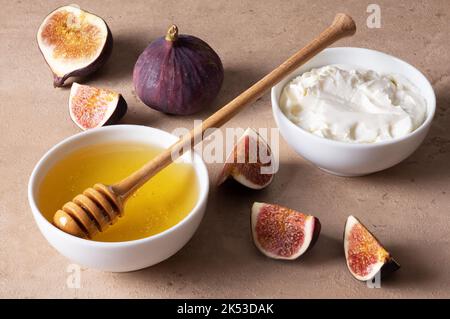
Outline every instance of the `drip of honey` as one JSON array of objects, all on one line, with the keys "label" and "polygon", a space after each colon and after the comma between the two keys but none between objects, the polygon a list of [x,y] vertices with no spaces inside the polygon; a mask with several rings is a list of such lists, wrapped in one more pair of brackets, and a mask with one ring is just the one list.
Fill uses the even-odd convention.
[{"label": "drip of honey", "polygon": [[[85,147],[71,153],[53,166],[43,180],[38,193],[38,206],[45,217],[51,222],[55,212],[75,196],[87,188],[99,182],[108,185],[113,184],[128,176],[162,151],[162,149],[145,144],[131,143],[111,143]],[[105,231],[98,234],[92,239],[96,241],[114,242],[134,240],[143,238],[160,233],[175,225],[185,218],[195,205],[198,198],[199,188],[194,168],[190,163],[175,162],[164,169],[152,178],[134,194],[130,197],[126,203],[123,216]]]}]

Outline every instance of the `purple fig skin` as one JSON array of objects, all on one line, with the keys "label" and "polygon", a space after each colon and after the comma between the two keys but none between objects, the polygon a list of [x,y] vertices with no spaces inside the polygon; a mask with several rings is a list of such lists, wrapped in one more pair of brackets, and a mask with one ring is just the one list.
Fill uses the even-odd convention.
[{"label": "purple fig skin", "polygon": [[76,70],[63,76],[64,77],[59,77],[55,74],[53,74],[53,83],[54,87],[64,87],[66,80],[72,77],[85,77],[92,74],[102,67],[107,61],[111,55],[113,47],[113,39],[112,34],[108,25],[106,25],[108,32],[106,41],[102,51],[98,57],[94,62],[87,66],[81,69]]},{"label": "purple fig skin", "polygon": [[167,114],[186,115],[195,113],[210,105],[217,95],[223,82],[224,74],[222,63],[219,57],[210,46],[201,39],[188,35],[178,35],[172,42],[165,37],[161,37],[152,42],[140,55],[134,67],[133,78],[136,93],[143,103],[152,108]]},{"label": "purple fig skin", "polygon": [[316,243],[319,237],[321,230],[321,224],[318,218],[316,217],[314,217],[314,228],[312,238],[310,243],[306,251],[304,252],[306,253],[312,249]]},{"label": "purple fig skin", "polygon": [[127,103],[121,94],[119,94],[119,97],[116,108],[113,113],[103,126],[111,125],[115,124],[121,120],[125,115],[128,109],[128,107]]},{"label": "purple fig skin", "polygon": [[395,259],[391,257],[382,267],[380,271],[381,271],[381,277],[384,278],[388,276],[394,272],[400,269],[400,264],[397,263]]}]

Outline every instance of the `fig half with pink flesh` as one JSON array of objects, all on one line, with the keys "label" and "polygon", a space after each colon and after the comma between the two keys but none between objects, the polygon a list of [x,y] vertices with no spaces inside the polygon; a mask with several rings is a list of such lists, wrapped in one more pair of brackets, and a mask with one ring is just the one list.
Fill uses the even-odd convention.
[{"label": "fig half with pink flesh", "polygon": [[44,20],[38,29],[37,40],[39,48],[54,75],[54,86],[59,87],[64,86],[66,80],[71,77],[84,77],[96,71],[104,64],[111,54],[113,42],[112,34],[106,23],[102,18],[81,9],[75,5],[71,5],[58,8],[49,14]]},{"label": "fig half with pink flesh", "polygon": [[252,208],[251,221],[253,240],[257,248],[266,256],[276,259],[293,260],[299,257],[313,247],[319,236],[321,227],[320,221],[314,216],[304,214],[288,208],[273,204],[261,203],[255,202]]},{"label": "fig half with pink flesh", "polygon": [[269,185],[273,179],[273,169],[274,159],[270,148],[266,142],[255,130],[248,128],[239,139],[228,156],[218,180],[218,186],[230,177],[241,184],[252,189],[262,189]]},{"label": "fig half with pink flesh", "polygon": [[71,89],[69,101],[69,110],[71,118],[81,129],[85,130],[89,129],[117,123],[125,114],[127,110],[127,103],[121,95],[113,91],[105,89],[101,89],[85,85],[81,85],[77,83],[73,83]]},{"label": "fig half with pink flesh", "polygon": [[349,216],[346,223],[344,235],[344,247],[346,260],[349,271],[357,280],[366,281],[373,279],[381,270],[381,275],[385,275],[400,268],[400,266],[372,233],[357,219],[353,216]]}]

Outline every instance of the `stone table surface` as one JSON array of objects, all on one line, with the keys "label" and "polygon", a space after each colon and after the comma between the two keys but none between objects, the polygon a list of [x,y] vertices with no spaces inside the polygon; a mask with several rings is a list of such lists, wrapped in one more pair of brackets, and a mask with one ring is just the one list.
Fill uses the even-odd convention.
[{"label": "stone table surface", "polygon": [[[177,127],[192,127],[194,119],[204,118],[264,75],[311,39],[330,22],[337,12],[348,12],[356,19],[359,29],[354,37],[340,41],[336,46],[353,46],[381,50],[405,60],[420,69],[432,83],[437,97],[437,112],[429,134],[421,147],[411,157],[391,169],[365,177],[343,178],[324,173],[297,155],[284,141],[280,141],[280,170],[269,187],[262,191],[250,191],[231,183],[219,188],[214,186],[220,168],[219,164],[209,165],[211,188],[206,215],[193,239],[173,257],[153,267],[130,273],[108,273],[82,268],[80,289],[67,287],[69,260],[59,254],[44,239],[33,220],[27,199],[27,182],[34,165],[50,146],[80,131],[70,120],[67,108],[69,89],[53,89],[51,74],[37,47],[36,32],[45,15],[65,2],[55,1],[2,1],[0,16],[0,120],[0,177],[0,297],[45,297],[70,298],[101,297],[181,297],[274,297],[329,298],[338,297],[377,298],[450,297],[450,27],[450,3],[446,1],[375,1],[381,7],[381,28],[367,28],[367,7],[372,1],[185,1],[133,1],[126,5],[117,1],[78,1],[80,6],[101,16],[108,22],[115,39],[115,46],[111,58],[103,69],[85,82],[92,85],[114,89],[123,94],[131,108],[121,123],[146,125],[170,131]],[[139,54],[151,40],[164,34],[168,26],[175,21],[183,32],[195,35],[207,41],[221,56],[225,69],[224,85],[213,107],[203,113],[186,117],[167,116],[147,108],[135,96],[131,79],[133,66]],[[249,212],[253,201],[274,202],[319,216],[323,227],[321,237],[312,251],[297,261],[282,262],[266,258],[255,249],[249,234]],[[371,289],[353,279],[347,270],[343,254],[342,234],[345,221],[349,213],[358,216],[374,231],[401,264],[403,269],[383,281],[380,289]],[[271,112],[269,93],[229,122],[226,127],[276,128]]]}]

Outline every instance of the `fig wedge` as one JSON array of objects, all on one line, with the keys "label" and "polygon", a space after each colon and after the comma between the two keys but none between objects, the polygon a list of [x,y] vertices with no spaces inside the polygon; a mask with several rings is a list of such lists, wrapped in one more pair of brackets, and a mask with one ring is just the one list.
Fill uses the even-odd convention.
[{"label": "fig wedge", "polygon": [[288,208],[273,204],[261,203],[255,202],[252,208],[251,221],[253,240],[257,248],[266,256],[276,259],[293,260],[299,257],[312,248],[317,240],[320,233],[321,227],[320,221],[314,216],[304,214]]},{"label": "fig wedge", "polygon": [[230,177],[243,185],[252,189],[262,189],[268,186],[273,180],[273,173],[271,168],[274,160],[270,147],[262,137],[254,130],[249,127],[239,139],[228,156],[218,180],[217,185],[221,184]]},{"label": "fig wedge", "polygon": [[122,95],[110,90],[97,88],[85,85],[81,85],[77,83],[73,83],[71,89],[69,101],[69,110],[71,118],[75,124],[84,130],[117,123],[125,114],[127,110],[127,104]]},{"label": "fig wedge", "polygon": [[358,219],[353,216],[349,216],[346,223],[344,235],[344,248],[347,266],[350,272],[357,280],[366,281],[373,279],[377,273],[381,271],[382,276],[386,275],[400,268],[400,266],[378,240]]},{"label": "fig wedge", "polygon": [[71,77],[83,77],[91,74],[104,65],[111,53],[113,44],[113,40],[111,32],[105,21],[101,18],[93,14],[81,9],[75,5],[70,5],[58,8],[49,14],[44,20],[40,26],[37,33],[37,40],[39,48],[46,62],[49,66],[54,76],[54,86],[59,87],[64,86],[67,79]]}]

